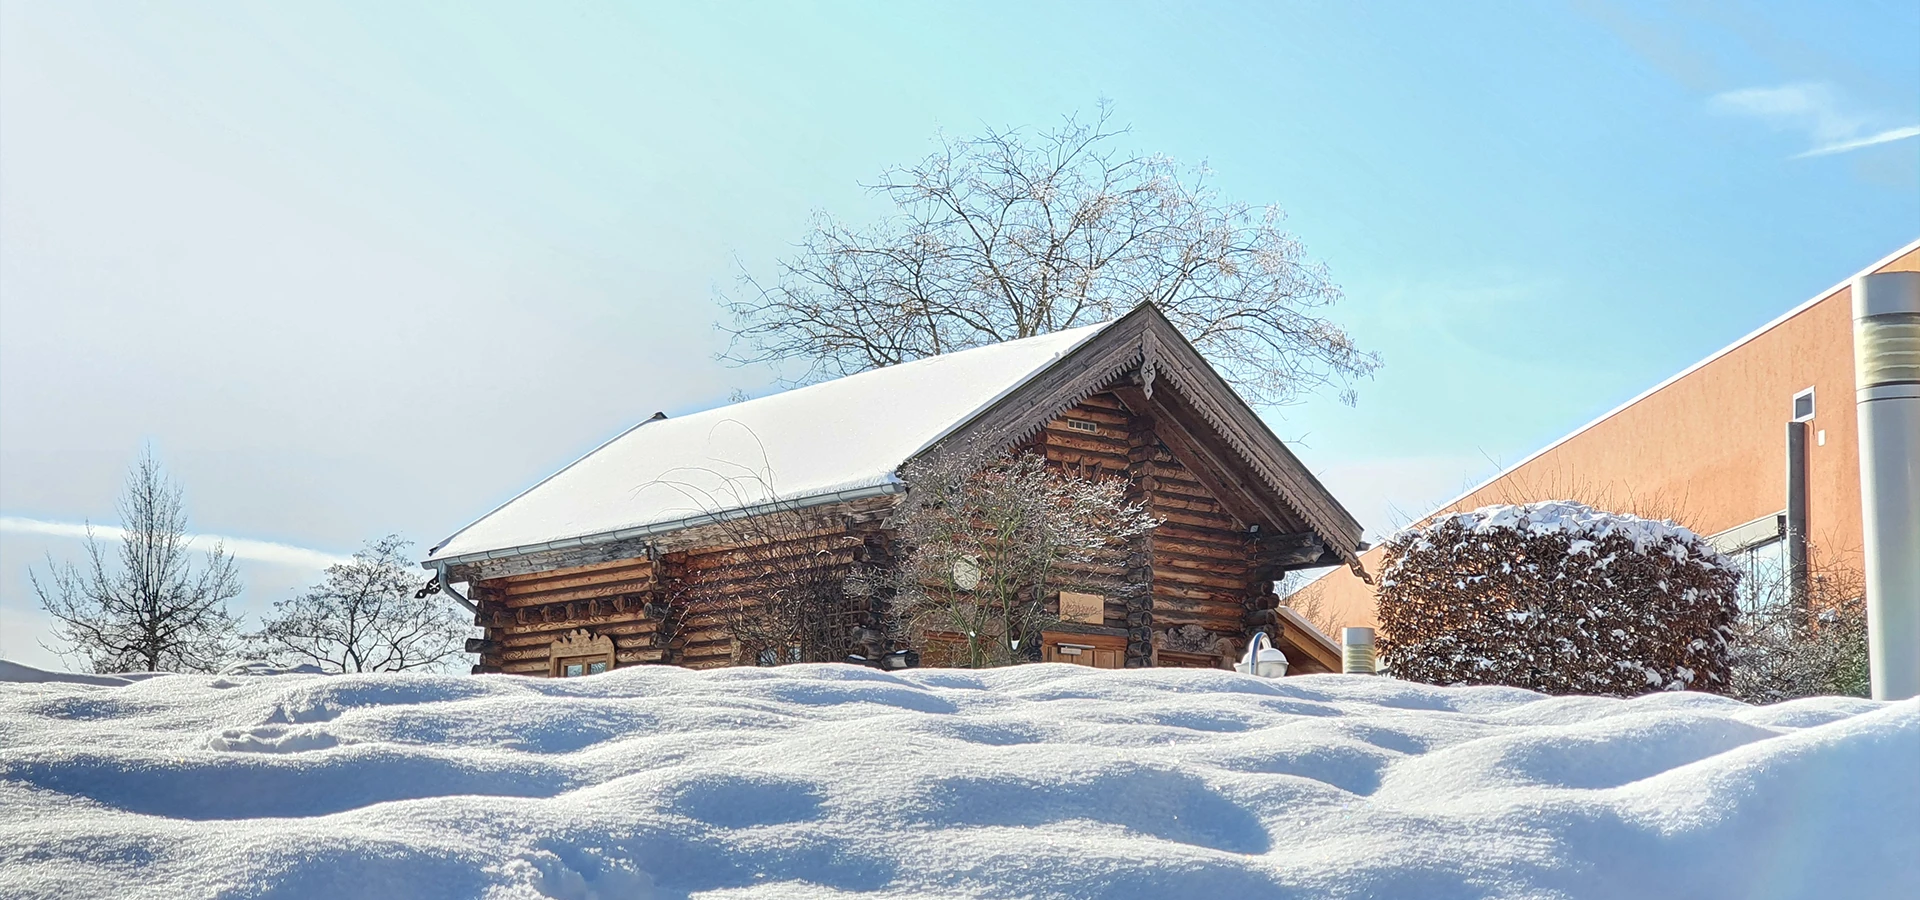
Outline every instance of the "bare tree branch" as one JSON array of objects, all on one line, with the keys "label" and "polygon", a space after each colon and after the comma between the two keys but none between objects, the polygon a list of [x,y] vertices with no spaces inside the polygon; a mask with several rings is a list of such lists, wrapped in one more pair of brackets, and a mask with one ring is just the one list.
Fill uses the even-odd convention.
[{"label": "bare tree branch", "polygon": [[1075,587],[1075,571],[1097,560],[1099,554],[1149,531],[1158,524],[1140,504],[1127,502],[1125,480],[1091,478],[1048,467],[1043,457],[1029,453],[989,457],[964,449],[915,463],[901,474],[911,487],[891,519],[906,553],[899,567],[887,572],[866,571],[855,576],[886,584],[893,590],[892,610],[912,643],[925,647],[930,635],[964,644],[966,657],[952,663],[976,667],[1022,662],[1029,658],[1042,631],[1060,621],[1048,602],[1059,589]]},{"label": "bare tree branch", "polygon": [[1323,313],[1341,297],[1323,265],[1310,260],[1298,239],[1279,228],[1280,211],[1222,199],[1208,182],[1206,168],[1186,168],[1165,157],[1127,154],[1116,147],[1127,132],[1113,125],[1106,105],[1091,122],[1070,117],[1049,131],[989,130],[974,139],[942,139],[938,150],[915,165],[890,169],[870,189],[894,203],[895,213],[863,230],[820,215],[792,257],[778,263],[778,279],[769,284],[743,273],[737,294],[722,298],[734,342],[722,357],[738,363],[805,361],[803,380],[830,378],[952,351],[1114,319],[1143,302],[1155,302],[1251,401],[1267,404],[1287,403],[1323,386],[1337,387],[1344,402],[1353,402],[1353,385],[1380,364]]},{"label": "bare tree branch", "polygon": [[394,534],[367,543],[350,561],[328,567],[323,582],[292,598],[276,602],[261,631],[248,637],[251,650],[274,660],[312,663],[328,671],[341,673],[444,669],[463,658],[464,640],[474,629],[464,611],[434,595],[416,596],[417,579],[403,550],[411,544]]}]

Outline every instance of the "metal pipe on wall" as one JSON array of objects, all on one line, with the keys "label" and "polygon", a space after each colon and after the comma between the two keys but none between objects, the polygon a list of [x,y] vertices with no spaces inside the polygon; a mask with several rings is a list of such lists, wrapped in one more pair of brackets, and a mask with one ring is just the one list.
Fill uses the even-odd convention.
[{"label": "metal pipe on wall", "polygon": [[1872,697],[1895,701],[1920,695],[1920,272],[1892,272],[1860,276],[1852,285],[1866,593]]},{"label": "metal pipe on wall", "polygon": [[1808,422],[1796,420],[1787,423],[1787,490],[1785,547],[1789,597],[1795,604],[1805,604],[1808,596],[1808,510],[1809,502],[1808,479]]}]

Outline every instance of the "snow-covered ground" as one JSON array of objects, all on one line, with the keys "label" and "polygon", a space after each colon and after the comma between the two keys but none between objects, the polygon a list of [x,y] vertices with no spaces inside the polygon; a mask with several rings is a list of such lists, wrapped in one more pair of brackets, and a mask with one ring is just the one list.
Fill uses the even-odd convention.
[{"label": "snow-covered ground", "polygon": [[35,681],[32,671],[0,662],[0,891],[0,897],[630,898],[641,897],[1567,897],[1658,898],[1912,897],[1920,879],[1920,704],[1820,698],[1761,708],[1690,692],[1631,699],[1553,698],[1506,688],[1430,688],[1378,677],[1309,676],[1270,682],[1225,672],[1186,670],[1106,672],[1060,665],[892,674],[838,665],[694,672],[649,666],[567,681],[499,677],[256,675],[165,677],[98,684]]}]

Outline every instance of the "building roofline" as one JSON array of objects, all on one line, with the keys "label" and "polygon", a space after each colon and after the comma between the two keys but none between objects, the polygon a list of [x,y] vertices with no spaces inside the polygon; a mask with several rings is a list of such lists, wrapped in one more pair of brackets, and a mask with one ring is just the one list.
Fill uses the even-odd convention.
[{"label": "building roofline", "polygon": [[1920,248],[1920,239],[1916,239],[1795,306],[1753,331],[1638,394],[1583,425],[1555,440],[1449,500],[1431,509],[1414,523],[1423,521],[1457,504],[1476,493],[1493,485],[1546,454],[1686,377],[1729,354],[1832,296],[1862,275],[1869,274]]}]

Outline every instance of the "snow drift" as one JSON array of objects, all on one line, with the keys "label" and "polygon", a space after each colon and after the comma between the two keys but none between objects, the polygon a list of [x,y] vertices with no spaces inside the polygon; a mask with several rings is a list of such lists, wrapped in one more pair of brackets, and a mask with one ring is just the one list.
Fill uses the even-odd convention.
[{"label": "snow drift", "polygon": [[1626,700],[1545,696],[1507,687],[1433,688],[1379,678],[1316,675],[1273,681],[1198,669],[1104,672],[1062,665],[891,674],[840,665],[701,672],[644,666],[579,680],[435,676],[185,675],[102,685],[43,678],[9,665],[0,684],[0,897],[746,898],[751,897],[1649,897],[1742,898],[1911,896],[1920,868],[1920,704],[1828,698],[1761,707],[1689,692]]}]

